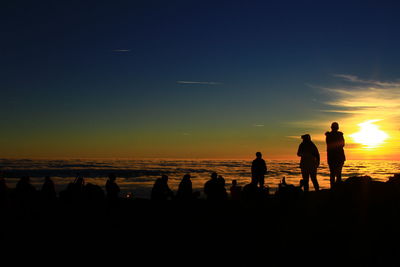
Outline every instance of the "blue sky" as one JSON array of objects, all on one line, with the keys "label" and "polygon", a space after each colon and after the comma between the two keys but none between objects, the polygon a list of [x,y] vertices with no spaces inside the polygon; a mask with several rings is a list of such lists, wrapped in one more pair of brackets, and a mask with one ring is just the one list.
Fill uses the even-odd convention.
[{"label": "blue sky", "polygon": [[[322,132],[328,130],[331,121],[348,118],[348,113],[321,112],[330,108],[327,102],[340,99],[340,96],[328,93],[320,88],[343,86],[352,91],[355,82],[337,75],[352,75],[361,80],[395,82],[399,80],[400,38],[398,34],[400,5],[395,1],[150,1],[44,1],[38,3],[30,1],[11,1],[2,4],[0,20],[3,26],[2,40],[0,44],[1,72],[0,89],[3,156],[47,156],[196,157],[244,157],[253,150],[270,151],[270,156],[279,155],[288,156],[296,149],[297,143],[286,138],[308,132]],[[326,120],[327,127],[307,125],[301,122]]]}]

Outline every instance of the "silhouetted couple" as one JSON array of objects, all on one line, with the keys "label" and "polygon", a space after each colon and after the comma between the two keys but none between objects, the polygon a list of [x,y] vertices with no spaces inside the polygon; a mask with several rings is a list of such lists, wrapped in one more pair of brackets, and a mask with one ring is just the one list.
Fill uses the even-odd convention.
[{"label": "silhouetted couple", "polygon": [[221,176],[218,177],[217,173],[213,172],[211,175],[211,179],[206,182],[204,186],[204,192],[208,200],[216,201],[217,200],[226,200],[227,198],[227,194],[225,186],[225,179]]},{"label": "silhouetted couple", "polygon": [[[343,136],[343,133],[338,131],[339,127],[338,122],[333,122],[331,126],[331,132],[326,132],[327,155],[330,172],[330,180],[331,188],[333,188],[335,184],[341,182],[341,176],[342,170],[345,160],[345,156],[343,148],[345,144]],[[319,185],[317,179],[317,169],[320,163],[320,157],[318,149],[311,140],[311,136],[308,134],[300,136],[303,140],[298,149],[297,155],[301,157],[300,165],[304,186],[304,191],[309,192],[309,181],[310,177],[316,191],[319,191]]]}]

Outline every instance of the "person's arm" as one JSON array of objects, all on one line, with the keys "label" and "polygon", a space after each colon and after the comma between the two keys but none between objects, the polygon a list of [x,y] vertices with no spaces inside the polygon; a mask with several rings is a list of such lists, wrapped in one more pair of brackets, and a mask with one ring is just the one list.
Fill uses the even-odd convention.
[{"label": "person's arm", "polygon": [[331,146],[330,133],[328,132],[325,133],[326,138],[325,139],[327,147],[327,150],[330,150],[331,148]]},{"label": "person's arm", "polygon": [[320,155],[318,149],[314,143],[314,154],[316,158],[317,162],[317,168],[320,164]]},{"label": "person's arm", "polygon": [[302,152],[303,148],[302,150],[302,144],[300,144],[298,148],[297,156],[301,157],[303,154],[303,150]]},{"label": "person's arm", "polygon": [[341,133],[341,134],[340,138],[341,136],[340,141],[340,146],[343,147],[345,146],[345,141],[343,135],[343,133]]}]

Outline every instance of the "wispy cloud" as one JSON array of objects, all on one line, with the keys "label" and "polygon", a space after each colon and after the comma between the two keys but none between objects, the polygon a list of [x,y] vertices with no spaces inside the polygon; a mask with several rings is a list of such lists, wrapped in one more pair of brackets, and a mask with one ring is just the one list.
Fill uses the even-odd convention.
[{"label": "wispy cloud", "polygon": [[400,82],[385,82],[374,80],[365,80],[352,75],[336,74],[334,76],[342,79],[351,84],[329,88],[324,87],[320,88],[331,95],[331,99],[324,103],[333,109],[325,109],[324,112],[356,114],[372,115],[377,116],[400,116]]},{"label": "wispy cloud", "polygon": [[185,84],[189,85],[193,84],[202,85],[219,85],[223,83],[218,82],[202,81],[178,81],[175,83],[180,84]]},{"label": "wispy cloud", "polygon": [[132,50],[130,49],[115,49],[111,51],[115,52],[129,52]]},{"label": "wispy cloud", "polygon": [[257,127],[263,127],[266,125],[262,124],[255,124],[252,126]]},{"label": "wispy cloud", "polygon": [[400,82],[399,81],[395,82],[389,82],[374,80],[369,80],[361,79],[358,77],[354,75],[342,74],[333,74],[334,77],[336,77],[340,78],[345,81],[356,83],[373,86],[382,87],[398,87],[400,86]]}]

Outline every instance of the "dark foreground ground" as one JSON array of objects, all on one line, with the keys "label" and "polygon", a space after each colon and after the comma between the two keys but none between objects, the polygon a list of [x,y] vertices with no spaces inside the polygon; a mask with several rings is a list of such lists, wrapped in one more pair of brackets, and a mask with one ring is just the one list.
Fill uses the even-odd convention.
[{"label": "dark foreground ground", "polygon": [[27,261],[32,265],[49,263],[53,265],[64,264],[94,265],[99,264],[117,266],[124,264],[130,266],[181,265],[211,265],[270,266],[400,266],[400,197],[398,188],[395,184],[355,181],[332,191],[311,192],[308,196],[272,196],[261,201],[252,202],[230,201],[213,203],[202,200],[187,202],[170,201],[160,202],[145,200],[121,200],[118,205],[110,205],[105,201],[87,201],[76,203],[67,203],[59,201],[52,203],[8,203],[3,206],[0,232],[4,248],[2,252],[3,257],[12,254],[14,262]]}]

